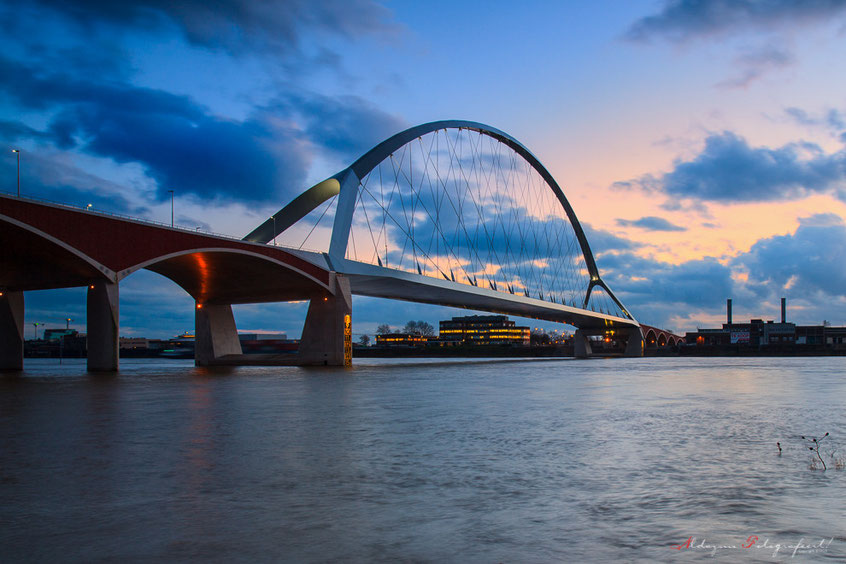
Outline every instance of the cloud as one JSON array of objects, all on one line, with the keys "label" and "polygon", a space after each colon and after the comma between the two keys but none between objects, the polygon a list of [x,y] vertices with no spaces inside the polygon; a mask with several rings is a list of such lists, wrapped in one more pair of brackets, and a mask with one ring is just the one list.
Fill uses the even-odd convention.
[{"label": "cloud", "polygon": [[707,258],[690,261],[676,265],[644,257],[629,252],[603,256],[600,263],[603,279],[607,281],[624,303],[637,315],[640,308],[642,317],[644,310],[660,303],[700,307],[712,303],[715,295],[730,295],[732,287],[731,269],[713,258]]},{"label": "cloud", "polygon": [[[94,210],[140,217],[145,217],[150,210],[127,196],[127,187],[104,179],[83,170],[54,154],[43,155],[24,151],[21,158],[21,192],[23,196],[81,207],[91,204]],[[4,183],[0,186],[0,190],[15,192],[16,164],[15,159],[1,159],[0,164],[0,178],[7,179],[8,184]]]},{"label": "cloud", "polygon": [[[602,256],[598,261],[603,277],[638,320],[647,324],[665,327],[682,318],[708,326],[713,315],[719,312],[725,298],[734,297],[738,308],[743,306],[744,314],[756,317],[777,311],[778,298],[786,295],[790,300],[792,312],[790,316],[796,323],[817,323],[824,318],[846,324],[846,224],[839,215],[828,213],[799,218],[800,225],[794,233],[761,239],[754,244],[749,251],[739,254],[726,263],[709,257],[674,265],[630,252],[621,252]],[[739,310],[736,319],[741,319]]]},{"label": "cloud", "polygon": [[[71,155],[88,154],[122,164],[137,163],[142,177],[132,181],[147,188],[135,197],[163,201],[170,190],[202,202],[284,203],[307,187],[305,182],[316,158],[347,162],[405,125],[400,119],[355,96],[330,97],[292,87],[294,77],[315,66],[341,71],[341,57],[324,44],[327,37],[358,38],[365,34],[389,36],[398,30],[389,10],[370,0],[311,2],[304,0],[257,2],[238,0],[170,2],[151,0],[57,2],[53,0],[38,0],[15,8],[0,6],[1,27],[11,46],[0,58],[0,100],[8,110],[0,125],[0,139],[36,150],[59,148]],[[269,55],[280,59],[274,68],[278,96],[235,117],[215,112],[189,95],[134,84],[133,54],[138,42],[171,41],[176,33],[193,45],[231,55]],[[62,184],[61,189],[86,193],[86,187]],[[220,96],[201,94],[202,98],[213,101]]]},{"label": "cloud", "polygon": [[663,218],[652,216],[648,216],[635,220],[617,219],[616,224],[622,227],[635,227],[650,231],[680,232],[688,230],[684,227],[678,226]]},{"label": "cloud", "polygon": [[795,61],[795,57],[789,52],[782,48],[770,45],[759,49],[748,51],[736,57],[735,62],[740,70],[739,74],[731,78],[725,79],[716,85],[722,88],[745,88],[754,81],[762,77],[766,72],[783,68],[792,65]]},{"label": "cloud", "polygon": [[[552,193],[545,188],[521,202],[510,188],[525,180],[520,175],[500,184],[492,183],[471,164],[459,168],[453,163],[438,176],[428,177],[423,169],[432,171],[433,161],[427,158],[410,169],[411,156],[400,149],[394,159],[387,159],[380,168],[364,179],[361,194],[354,216],[349,255],[353,260],[383,264],[413,272],[419,269],[433,275],[463,282],[475,279],[485,287],[494,286],[504,291],[529,291],[532,296],[581,304],[590,280],[575,231]],[[606,231],[582,224],[594,255],[637,247],[635,243]],[[415,156],[421,147],[414,142],[410,150]],[[415,189],[409,184],[413,177]]]},{"label": "cloud", "polygon": [[661,9],[656,13],[639,19],[630,26],[623,36],[628,41],[646,43],[656,39],[664,39],[676,44],[686,44],[698,39],[723,38],[730,35],[745,32],[766,33],[770,35],[770,44],[752,49],[741,47],[739,55],[735,57],[736,73],[715,85],[719,88],[745,88],[768,72],[784,68],[794,63],[794,56],[784,46],[790,44],[790,33],[802,25],[823,24],[842,16],[846,11],[846,0],[665,0]]},{"label": "cloud", "polygon": [[820,115],[812,115],[800,108],[794,107],[789,107],[785,109],[785,113],[791,120],[800,125],[812,128],[822,128],[841,140],[846,144],[846,116],[840,111],[836,109],[829,109]]},{"label": "cloud", "polygon": [[801,295],[844,296],[846,292],[846,225],[840,217],[834,214],[817,214],[800,220],[800,224],[795,233],[763,239],[755,243],[747,253],[742,254],[734,259],[733,266],[745,269],[748,273],[750,285],[764,285],[774,293],[790,290]]},{"label": "cloud", "polygon": [[75,78],[60,72],[46,72],[0,58],[0,78],[6,94],[23,107],[35,110],[53,108],[53,116],[46,130],[39,131],[18,122],[0,122],[0,132],[14,139],[27,137],[40,141],[49,140],[62,149],[78,148],[85,152],[121,163],[139,163],[156,182],[158,199],[165,199],[169,189],[204,200],[260,202],[286,200],[302,191],[312,159],[321,152],[328,152],[351,160],[385,136],[403,127],[400,120],[353,96],[333,98],[302,93],[266,108],[257,108],[247,119],[237,120],[215,115],[188,97],[119,82],[101,83]]},{"label": "cloud", "polygon": [[620,236],[614,234],[609,231],[596,228],[587,223],[581,222],[586,237],[594,254],[599,254],[611,251],[633,250],[643,245]]},{"label": "cloud", "polygon": [[201,47],[220,50],[237,55],[260,52],[280,56],[297,50],[305,34],[312,32],[339,36],[350,39],[366,34],[393,35],[398,28],[391,20],[391,12],[383,6],[369,0],[325,0],[318,2],[306,0],[255,1],[247,0],[182,0],[175,2],[164,0],[77,0],[70,2],[59,0],[36,0],[32,8],[36,14],[50,11],[72,22],[84,32],[89,34],[105,28],[136,32],[162,33],[174,28],[191,44]]},{"label": "cloud", "polygon": [[0,120],[0,139],[12,141],[17,141],[23,139],[49,139],[53,136],[49,133],[39,131],[20,122],[3,120]]},{"label": "cloud", "polygon": [[311,94],[296,93],[287,95],[274,102],[272,109],[288,115],[297,115],[304,121],[303,133],[311,142],[351,163],[355,159],[382,141],[408,127],[408,124],[399,118],[383,111],[363,99],[353,96],[330,97]]},{"label": "cloud", "polygon": [[665,0],[663,7],[658,13],[641,18],[632,24],[625,34],[625,38],[632,41],[644,42],[658,37],[679,43],[693,39],[711,37],[746,29],[765,30],[776,28],[792,28],[798,25],[817,22],[824,22],[842,15],[846,9],[846,1],[840,0]]},{"label": "cloud", "polygon": [[815,193],[832,193],[842,188],[846,163],[846,155],[843,151],[827,154],[817,145],[808,143],[792,143],[778,148],[752,147],[742,138],[731,132],[708,135],[702,152],[690,160],[676,160],[671,171],[661,175],[646,175],[636,180],[614,184],[615,188],[628,189],[637,187],[647,191],[660,191],[672,197],[724,202],[768,201],[800,198]]}]

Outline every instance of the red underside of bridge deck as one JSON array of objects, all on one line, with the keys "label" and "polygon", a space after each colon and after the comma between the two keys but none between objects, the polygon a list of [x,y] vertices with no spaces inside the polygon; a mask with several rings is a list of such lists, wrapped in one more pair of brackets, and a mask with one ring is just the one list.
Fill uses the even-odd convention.
[{"label": "red underside of bridge deck", "polygon": [[0,286],[9,290],[32,290],[86,285],[92,281],[105,278],[114,283],[140,268],[147,268],[172,279],[200,302],[249,303],[305,299],[328,290],[331,281],[329,272],[281,249],[273,247],[104,215],[71,208],[0,196]]}]

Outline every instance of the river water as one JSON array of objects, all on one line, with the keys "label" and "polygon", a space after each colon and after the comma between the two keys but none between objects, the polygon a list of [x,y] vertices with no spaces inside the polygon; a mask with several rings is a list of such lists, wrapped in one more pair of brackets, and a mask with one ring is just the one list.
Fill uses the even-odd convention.
[{"label": "river water", "polygon": [[29,361],[24,375],[0,377],[0,560],[7,562],[187,561],[391,562],[396,561],[463,562],[846,561],[846,469],[811,470],[810,451],[799,436],[829,433],[820,452],[846,455],[846,358],[823,358],[675,358],[442,362],[362,358],[353,369],[254,368],[207,371],[184,361],[124,360],[119,376],[88,376],[81,362]]}]

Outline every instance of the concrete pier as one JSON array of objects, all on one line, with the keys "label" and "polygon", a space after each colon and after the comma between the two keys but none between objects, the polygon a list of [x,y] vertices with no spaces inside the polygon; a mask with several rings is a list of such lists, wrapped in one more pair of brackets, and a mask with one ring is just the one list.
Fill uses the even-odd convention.
[{"label": "concrete pier", "polygon": [[87,365],[89,371],[117,371],[119,366],[119,285],[103,281],[96,281],[88,286],[87,297]]},{"label": "concrete pier", "polygon": [[582,330],[577,330],[574,335],[574,356],[577,358],[589,358],[592,354],[592,348],[589,340]]},{"label": "concrete pier", "polygon": [[215,360],[228,355],[241,355],[242,351],[232,310],[231,305],[211,305],[198,302],[195,305],[195,366],[208,366],[216,364]]},{"label": "concrete pier", "polygon": [[0,370],[23,370],[24,339],[24,299],[23,292],[17,291],[13,292],[4,291],[0,293]]},{"label": "concrete pier", "polygon": [[352,306],[349,280],[341,275],[334,275],[335,295],[328,294],[311,298],[298,353],[298,363],[302,365],[313,365],[344,366],[344,334],[345,316],[350,315]]},{"label": "concrete pier", "polygon": [[624,353],[624,357],[642,357],[644,354],[644,340],[642,330],[638,327],[631,329]]}]

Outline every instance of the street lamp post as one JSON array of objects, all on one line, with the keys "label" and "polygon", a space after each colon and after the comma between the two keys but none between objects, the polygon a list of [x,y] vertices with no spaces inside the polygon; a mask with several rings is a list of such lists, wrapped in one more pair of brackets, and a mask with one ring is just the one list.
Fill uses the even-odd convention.
[{"label": "street lamp post", "polygon": [[168,190],[168,191],[171,195],[171,226],[174,227],[174,190]]},{"label": "street lamp post", "polygon": [[274,214],[271,218],[273,221],[273,234],[274,232],[273,239],[273,243],[275,247],[276,245],[276,219]]},{"label": "street lamp post", "polygon": [[20,149],[12,149],[12,152],[16,154],[17,160],[17,196],[20,197]]}]

